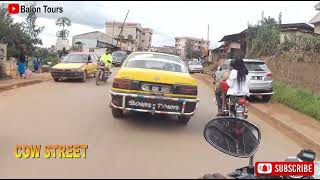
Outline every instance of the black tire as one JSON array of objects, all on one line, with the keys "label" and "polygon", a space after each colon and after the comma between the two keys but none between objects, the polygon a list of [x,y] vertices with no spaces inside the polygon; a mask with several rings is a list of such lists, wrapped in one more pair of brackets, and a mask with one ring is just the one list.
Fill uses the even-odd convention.
[{"label": "black tire", "polygon": [[96,85],[99,86],[100,85],[99,81],[100,83],[100,78],[99,80],[100,74],[102,72],[98,71],[97,74],[96,76],[95,74],[96,81]]},{"label": "black tire", "polygon": [[183,124],[187,124],[189,121],[191,117],[189,116],[178,116],[178,123]]},{"label": "black tire", "polygon": [[116,108],[112,107],[112,113],[113,117],[118,118],[122,118],[123,116],[123,110],[121,109]]},{"label": "black tire", "polygon": [[54,78],[55,83],[56,82],[59,82],[59,78]]},{"label": "black tire", "polygon": [[270,95],[265,95],[267,96],[262,96],[263,103],[264,102],[269,102],[270,101],[272,96]]},{"label": "black tire", "polygon": [[81,81],[84,82],[86,82],[87,78],[87,72],[85,71],[84,70]]}]

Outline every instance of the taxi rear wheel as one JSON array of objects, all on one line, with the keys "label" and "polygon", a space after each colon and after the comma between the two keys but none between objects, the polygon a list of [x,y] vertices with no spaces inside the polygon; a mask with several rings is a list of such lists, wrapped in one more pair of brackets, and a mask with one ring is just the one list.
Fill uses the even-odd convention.
[{"label": "taxi rear wheel", "polygon": [[85,71],[84,70],[81,81],[84,82],[87,80],[87,72]]},{"label": "taxi rear wheel", "polygon": [[178,123],[185,124],[187,124],[189,121],[191,117],[189,116],[178,116]]},{"label": "taxi rear wheel", "polygon": [[122,118],[123,116],[123,110],[121,109],[116,108],[112,107],[112,113],[113,117],[118,118]]}]

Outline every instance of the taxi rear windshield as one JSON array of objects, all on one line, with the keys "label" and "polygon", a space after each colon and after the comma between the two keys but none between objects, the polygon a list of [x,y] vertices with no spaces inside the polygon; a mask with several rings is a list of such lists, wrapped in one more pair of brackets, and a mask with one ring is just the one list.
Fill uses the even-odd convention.
[{"label": "taxi rear windshield", "polygon": [[127,63],[126,61],[125,67],[133,68],[137,68],[150,69],[168,71],[174,72],[178,72],[187,73],[188,72],[184,66],[180,63],[176,63],[169,60],[147,59],[128,59]]}]

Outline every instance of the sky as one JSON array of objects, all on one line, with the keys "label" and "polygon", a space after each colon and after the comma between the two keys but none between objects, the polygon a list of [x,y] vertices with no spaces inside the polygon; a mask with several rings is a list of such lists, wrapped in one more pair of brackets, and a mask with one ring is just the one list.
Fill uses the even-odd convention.
[{"label": "sky", "polygon": [[[240,1],[230,1],[226,2],[222,1],[191,1],[187,2],[175,1],[157,1],[153,2],[143,1],[80,1],[76,2],[68,1],[52,1],[48,2],[38,2],[37,6],[47,5],[54,7],[63,7],[63,13],[50,14],[42,12],[38,14],[37,25],[46,27],[40,35],[42,39],[44,48],[55,44],[56,40],[56,32],[61,29],[55,25],[55,20],[63,16],[71,18],[72,26],[67,28],[70,32],[69,40],[71,44],[72,36],[93,31],[98,31],[105,32],[105,22],[123,21],[128,10],[130,10],[128,15],[127,22],[134,22],[139,23],[144,27],[153,29],[154,31],[152,42],[152,46],[174,45],[175,37],[180,36],[187,36],[206,39],[207,35],[208,23],[209,25],[209,33],[210,47],[213,48],[219,46],[218,41],[225,35],[238,33],[247,28],[248,23],[255,24],[261,19],[262,10],[265,17],[273,17],[277,19],[280,12],[282,13],[282,23],[308,23],[318,12],[313,8],[319,1]],[[25,16],[23,14],[13,15],[15,21],[19,22],[23,21]],[[25,3],[20,1],[19,3]]]}]

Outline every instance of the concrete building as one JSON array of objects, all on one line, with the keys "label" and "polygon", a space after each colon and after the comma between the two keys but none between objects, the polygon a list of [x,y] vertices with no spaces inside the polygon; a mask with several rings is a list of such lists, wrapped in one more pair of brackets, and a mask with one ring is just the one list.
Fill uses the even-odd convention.
[{"label": "concrete building", "polygon": [[224,45],[222,45],[214,49],[209,49],[209,53],[208,62],[216,62],[220,60],[221,59],[225,59],[226,57],[226,53]]},{"label": "concrete building", "polygon": [[106,48],[110,48],[114,50],[116,50],[117,49],[116,44],[116,40],[109,36],[104,33],[98,31],[95,31],[91,32],[78,35],[73,36],[72,39],[72,47],[78,50],[78,51],[87,52],[96,52],[97,54],[98,55],[99,55],[106,51],[105,50]]},{"label": "concrete building", "polygon": [[150,50],[152,52],[166,53],[167,54],[177,55],[177,51],[175,47],[173,46],[165,46],[161,47],[151,47]]},{"label": "concrete building", "polygon": [[[314,33],[319,34],[320,34],[320,12],[318,14],[311,19],[309,23],[314,25]],[[320,11],[320,3],[319,2],[316,6],[315,4],[315,9],[318,11]]]},{"label": "concrete building", "polygon": [[[119,41],[118,45],[120,46],[120,40],[121,38],[121,48],[128,51],[148,51],[148,50],[151,46],[153,30],[149,28],[144,28],[138,23],[127,23],[123,24],[123,22],[107,22],[106,25],[106,34],[111,37]],[[122,26],[123,26],[122,37],[118,37],[121,32]]]},{"label": "concrete building", "polygon": [[223,46],[220,46],[220,49],[223,48],[224,54],[225,54],[227,59],[232,58],[246,54],[246,35],[247,29],[237,34],[233,34],[224,36],[219,42],[223,42]]},{"label": "concrete building", "polygon": [[291,24],[281,24],[280,29],[280,43],[281,43],[285,42],[285,38],[290,39],[295,35],[301,35],[305,37],[312,37],[315,35],[314,32],[314,28],[311,26],[305,23],[293,23]]},{"label": "concrete building", "polygon": [[152,40],[153,30],[149,28],[143,28],[141,39],[141,43],[143,50],[144,51],[148,51],[151,47]]},{"label": "concrete building", "polygon": [[[183,59],[186,59],[199,58],[194,56],[197,56],[202,57],[205,55],[209,48],[209,41],[192,37],[176,37],[175,40],[175,47],[177,50],[178,55]],[[192,56],[194,57],[189,57]]]}]

